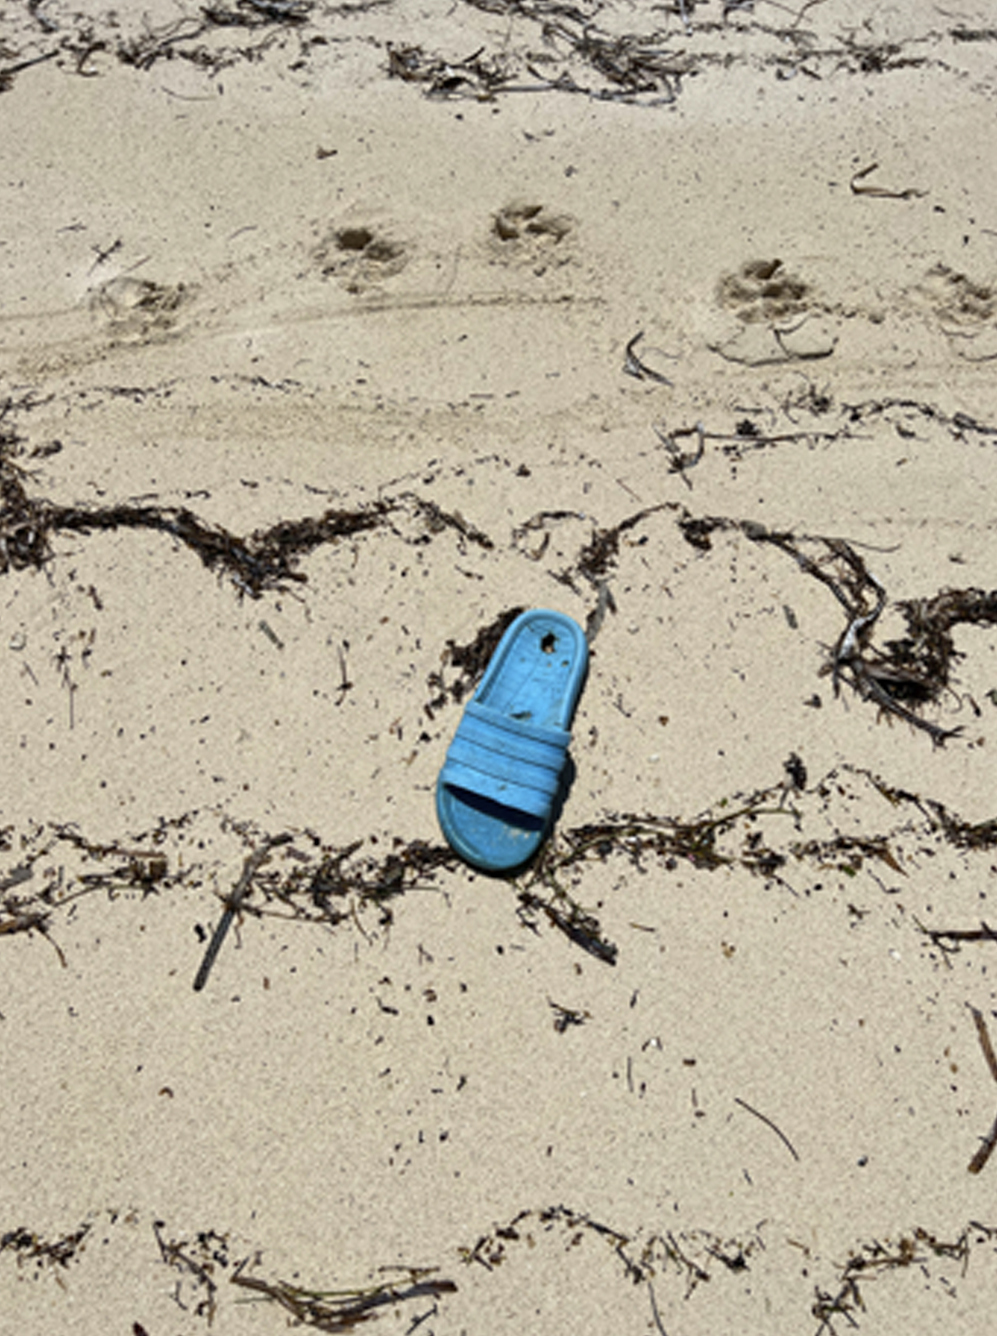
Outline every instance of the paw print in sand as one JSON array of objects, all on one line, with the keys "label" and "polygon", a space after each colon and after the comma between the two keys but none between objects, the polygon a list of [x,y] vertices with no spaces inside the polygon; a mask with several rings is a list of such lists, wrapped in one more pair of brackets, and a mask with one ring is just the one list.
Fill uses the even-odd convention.
[{"label": "paw print in sand", "polygon": [[372,225],[349,223],[335,226],[324,236],[313,252],[314,261],[322,276],[335,278],[350,293],[362,293],[382,281],[399,274],[409,261],[409,248],[407,244]]},{"label": "paw print in sand", "polygon": [[812,313],[826,310],[808,281],[786,269],[780,259],[754,259],[744,263],[734,272],[723,276],[717,286],[717,303],[737,317],[742,326],[732,337],[709,346],[727,360],[751,366],[767,365],[825,357],[833,353],[838,337],[830,322]]},{"label": "paw print in sand", "polygon": [[718,299],[721,305],[731,310],[745,323],[770,322],[800,313],[808,309],[812,295],[811,285],[801,278],[787,271],[780,259],[768,260],[750,260],[741,265],[736,272],[723,276],[718,285]]},{"label": "paw print in sand", "polygon": [[959,272],[942,263],[932,266],[921,282],[908,292],[914,303],[934,316],[956,354],[967,361],[979,362],[997,359],[997,288]]},{"label": "paw print in sand", "polygon": [[182,283],[167,285],[126,275],[121,275],[104,282],[91,292],[90,308],[105,319],[111,333],[116,340],[151,342],[165,337],[174,331],[181,309],[191,298],[192,290]]},{"label": "paw print in sand", "polygon": [[492,254],[503,263],[522,264],[532,268],[539,277],[553,264],[560,265],[569,259],[568,247],[564,244],[574,231],[576,222],[569,216],[551,211],[537,201],[517,200],[501,208],[493,217],[490,238]]}]

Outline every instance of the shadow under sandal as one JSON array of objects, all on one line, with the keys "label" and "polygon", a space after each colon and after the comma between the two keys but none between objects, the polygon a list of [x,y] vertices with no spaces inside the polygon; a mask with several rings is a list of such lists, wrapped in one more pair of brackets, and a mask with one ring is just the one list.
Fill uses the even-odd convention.
[{"label": "shadow under sandal", "polygon": [[533,609],[519,616],[506,630],[456,731],[437,782],[436,803],[440,825],[451,847],[470,864],[488,872],[508,872],[524,864],[536,853],[552,826],[567,771],[571,720],[583,685],[588,659],[588,644],[580,625],[561,613]]}]

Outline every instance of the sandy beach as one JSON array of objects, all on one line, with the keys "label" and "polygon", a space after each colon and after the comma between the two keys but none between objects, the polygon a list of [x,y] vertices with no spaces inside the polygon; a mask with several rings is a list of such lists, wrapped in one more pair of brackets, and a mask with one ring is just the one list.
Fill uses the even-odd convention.
[{"label": "sandy beach", "polygon": [[[151,0],[141,11],[38,0],[0,6],[0,903],[0,1336],[263,1334],[294,1326],[452,1336],[605,1333],[746,1336],[990,1332],[997,1295],[997,1057],[997,824],[992,753],[997,744],[997,175],[993,172],[997,37],[990,5],[973,3],[478,0],[472,3]],[[530,606],[567,612],[588,632],[591,665],[573,724],[573,781],[551,841],[518,876],[489,877],[461,863],[439,832],[433,792],[450,738],[505,625]]]}]

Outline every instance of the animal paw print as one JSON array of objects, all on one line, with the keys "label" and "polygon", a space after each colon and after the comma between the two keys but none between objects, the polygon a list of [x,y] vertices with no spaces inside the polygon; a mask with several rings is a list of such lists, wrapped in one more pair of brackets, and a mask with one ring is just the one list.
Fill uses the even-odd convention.
[{"label": "animal paw print", "polygon": [[807,310],[813,304],[813,291],[810,283],[786,270],[781,259],[747,261],[734,273],[726,275],[720,280],[718,287],[718,299],[721,305],[731,310],[745,323],[773,322]]},{"label": "animal paw print", "polygon": [[315,262],[322,276],[334,278],[351,293],[361,293],[380,282],[399,274],[409,261],[409,248],[405,243],[370,225],[351,223],[333,227],[320,242],[313,252]]},{"label": "animal paw print", "polygon": [[916,298],[930,309],[943,324],[966,326],[985,324],[997,316],[997,293],[993,287],[972,280],[966,275],[939,263],[932,267],[914,291]]},{"label": "animal paw print", "polygon": [[190,299],[192,292],[185,284],[165,285],[149,280],[123,275],[106,281],[93,291],[90,298],[91,309],[104,316],[114,338],[148,342],[164,337],[174,330],[181,309]]},{"label": "animal paw print", "polygon": [[747,261],[735,272],[721,277],[717,289],[717,301],[741,322],[733,336],[708,345],[727,360],[750,366],[762,366],[827,357],[834,351],[838,340],[834,325],[827,317],[827,310],[808,281],[786,270],[780,259]]},{"label": "animal paw print", "polygon": [[926,309],[934,316],[957,356],[971,362],[997,361],[997,289],[939,263],[932,267],[921,282],[910,293],[916,305]]},{"label": "animal paw print", "polygon": [[524,264],[532,268],[537,275],[541,275],[553,264],[563,264],[569,258],[568,249],[564,244],[574,231],[576,222],[569,216],[551,211],[538,202],[518,200],[503,207],[494,215],[491,232],[492,251],[494,256],[504,263]]}]

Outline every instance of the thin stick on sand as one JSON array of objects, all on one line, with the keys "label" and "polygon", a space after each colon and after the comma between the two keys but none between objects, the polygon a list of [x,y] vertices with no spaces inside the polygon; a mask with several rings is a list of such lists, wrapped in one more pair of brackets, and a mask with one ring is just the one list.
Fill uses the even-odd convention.
[{"label": "thin stick on sand", "polygon": [[261,845],[246,858],[241,875],[232,893],[225,902],[225,908],[206,951],[193,985],[194,991],[200,991],[204,988],[214,963],[235,916],[250,893],[253,879],[273,848],[290,841],[291,836],[287,833],[274,837],[267,837]]},{"label": "thin stick on sand", "polygon": [[[997,1061],[984,1017],[980,1011],[974,1007],[970,1006],[976,1027],[981,1047],[988,1067],[993,1078],[997,1082]],[[968,1165],[968,1172],[975,1174],[980,1173],[985,1166],[997,1142],[997,1118]]]}]

